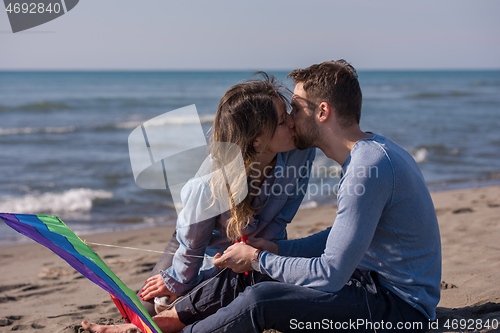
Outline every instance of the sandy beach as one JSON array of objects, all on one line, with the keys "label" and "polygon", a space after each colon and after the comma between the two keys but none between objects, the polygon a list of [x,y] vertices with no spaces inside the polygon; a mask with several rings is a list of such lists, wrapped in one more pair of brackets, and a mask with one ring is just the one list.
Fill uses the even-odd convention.
[{"label": "sandy beach", "polygon": [[[500,186],[485,187],[432,193],[441,231],[443,262],[441,301],[438,308],[438,328],[432,327],[431,332],[461,332],[465,331],[496,332],[500,330],[481,326],[489,319],[489,324],[500,321],[500,247],[498,239],[500,235]],[[121,323],[121,317],[107,293],[83,277],[60,258],[41,245],[31,243],[0,248],[0,264],[2,275],[0,286],[0,332],[20,331],[25,332],[87,332],[80,327],[82,319],[102,323]],[[161,254],[91,245],[94,249],[123,282],[133,290],[138,290]],[[88,242],[101,243],[162,251],[174,231],[174,227],[156,227],[144,229],[85,236]],[[308,235],[330,226],[334,220],[336,207],[329,206],[299,211],[289,228],[289,238],[296,238]]]}]

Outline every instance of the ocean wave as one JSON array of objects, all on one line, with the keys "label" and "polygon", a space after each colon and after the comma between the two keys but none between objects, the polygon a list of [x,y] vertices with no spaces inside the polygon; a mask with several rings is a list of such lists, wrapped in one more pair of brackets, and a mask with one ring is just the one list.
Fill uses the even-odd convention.
[{"label": "ocean wave", "polygon": [[12,106],[0,105],[0,112],[17,111],[24,111],[45,112],[49,112],[63,110],[67,110],[74,109],[74,107],[68,104],[60,102],[42,101],[40,102],[30,103],[17,106]]},{"label": "ocean wave", "polygon": [[0,104],[0,112],[17,112],[21,111],[32,112],[41,112],[39,113],[81,109],[99,109],[103,108],[134,109],[152,108],[163,109],[170,109],[180,104],[189,104],[188,100],[186,99],[179,100],[175,98],[158,98],[154,99],[148,98],[100,98],[102,97],[94,98],[91,97],[87,98],[76,98],[66,99],[63,101],[51,100],[45,100],[18,105],[6,105]]},{"label": "ocean wave", "polygon": [[60,134],[74,132],[77,128],[74,126],[67,127],[48,127],[42,128],[38,127],[32,128],[33,127],[15,128],[0,128],[0,136],[5,135],[17,135],[36,134],[40,133],[55,134]]},{"label": "ocean wave", "polygon": [[410,153],[417,163],[422,163],[427,160],[430,151],[433,153],[434,159],[438,159],[444,156],[457,156],[461,155],[461,150],[457,147],[451,147],[441,144],[435,145],[421,145],[415,148],[405,149]]},{"label": "ocean wave", "polygon": [[441,93],[433,92],[423,92],[410,95],[407,97],[414,99],[433,99],[437,98],[454,97],[459,97],[472,96],[473,94],[469,92],[459,91],[451,91],[447,92],[443,92]]},{"label": "ocean wave", "polygon": [[[210,124],[214,122],[215,117],[214,113],[210,115],[202,115],[198,117],[185,116],[181,117],[171,117],[155,120],[149,120],[148,123],[149,126],[158,127],[169,125],[174,125],[195,124],[199,123],[206,124]],[[133,121],[122,122],[115,125],[116,128],[125,129],[132,129],[137,127],[144,123],[141,121],[133,120]]]},{"label": "ocean wave", "polygon": [[477,80],[471,83],[473,84],[471,85],[476,86],[500,86],[500,81],[493,81],[481,80]]},{"label": "ocean wave", "polygon": [[301,210],[305,210],[310,209],[317,208],[319,204],[315,201],[307,201],[302,203],[299,208]]},{"label": "ocean wave", "polygon": [[178,202],[174,203],[173,203],[168,202],[164,204],[167,206],[167,207],[172,209],[178,211],[182,210],[184,206],[183,205],[183,204]]},{"label": "ocean wave", "polygon": [[170,106],[170,105],[169,101],[156,100],[146,99],[116,99],[115,102],[118,102],[120,107],[123,108],[157,108],[166,107]]},{"label": "ocean wave", "polygon": [[83,212],[90,211],[93,205],[93,201],[97,199],[109,199],[113,198],[113,193],[105,190],[94,190],[86,188],[78,188],[58,193],[50,192],[39,194],[29,194],[19,197],[5,196],[0,198],[0,211],[5,212],[29,214],[56,214],[72,212]]},{"label": "ocean wave", "polygon": [[418,147],[420,148],[410,149],[407,150],[412,156],[417,163],[421,163],[425,161],[428,154],[428,152],[427,148],[422,147]]},{"label": "ocean wave", "polygon": [[140,221],[145,223],[149,225],[156,225],[171,222],[177,220],[173,217],[164,216],[160,217],[148,217],[138,218]]},{"label": "ocean wave", "polygon": [[496,105],[500,104],[500,100],[488,100],[482,99],[480,100],[471,100],[467,102],[468,104],[477,105],[483,105],[487,106]]}]

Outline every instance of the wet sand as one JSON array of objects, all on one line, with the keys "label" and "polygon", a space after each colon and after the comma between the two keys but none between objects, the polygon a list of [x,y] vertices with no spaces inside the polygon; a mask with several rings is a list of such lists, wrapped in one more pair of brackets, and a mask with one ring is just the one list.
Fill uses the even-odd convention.
[{"label": "wet sand", "polygon": [[[500,321],[500,185],[478,188],[438,192],[432,194],[439,221],[442,240],[443,268],[441,301],[438,308],[438,327],[431,332],[459,332],[463,331],[498,332],[500,329],[470,327],[473,319],[475,324]],[[107,293],[82,276],[61,259],[43,246],[32,243],[0,247],[1,280],[0,285],[0,332],[20,331],[25,332],[86,332],[79,326],[83,319],[103,324],[120,323],[122,318]],[[133,290],[139,290],[161,254],[91,245],[94,249],[123,282]],[[133,247],[162,251],[173,233],[175,227],[156,227],[152,228],[86,236],[86,240],[91,242]],[[302,237],[324,229],[333,224],[336,208],[327,206],[300,211],[289,228],[289,238]],[[458,325],[454,330],[452,324]],[[447,321],[450,327],[445,327]]]}]

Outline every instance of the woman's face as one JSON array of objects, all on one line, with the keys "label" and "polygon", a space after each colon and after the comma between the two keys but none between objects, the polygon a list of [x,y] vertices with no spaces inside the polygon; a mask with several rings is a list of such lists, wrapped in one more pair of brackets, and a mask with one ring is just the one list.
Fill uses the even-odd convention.
[{"label": "woman's face", "polygon": [[285,103],[278,98],[276,98],[274,102],[275,108],[277,110],[278,118],[278,124],[274,135],[271,139],[266,145],[265,150],[268,153],[276,154],[276,153],[289,151],[296,148],[294,141],[294,131],[292,131],[293,123],[290,118],[285,108]]}]

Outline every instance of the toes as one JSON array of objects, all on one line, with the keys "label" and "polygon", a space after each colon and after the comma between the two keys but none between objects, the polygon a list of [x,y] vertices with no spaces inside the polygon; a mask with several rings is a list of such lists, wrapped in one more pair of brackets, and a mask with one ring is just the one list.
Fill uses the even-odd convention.
[{"label": "toes", "polygon": [[135,333],[140,332],[136,326],[132,324],[116,325],[107,326],[99,325],[94,323],[90,323],[84,320],[83,322],[82,320],[82,327],[90,332],[95,333]]},{"label": "toes", "polygon": [[95,323],[90,323],[85,320],[83,320],[82,323],[82,327],[90,332],[96,333],[103,332],[101,329],[100,331],[101,325],[93,324]]}]

